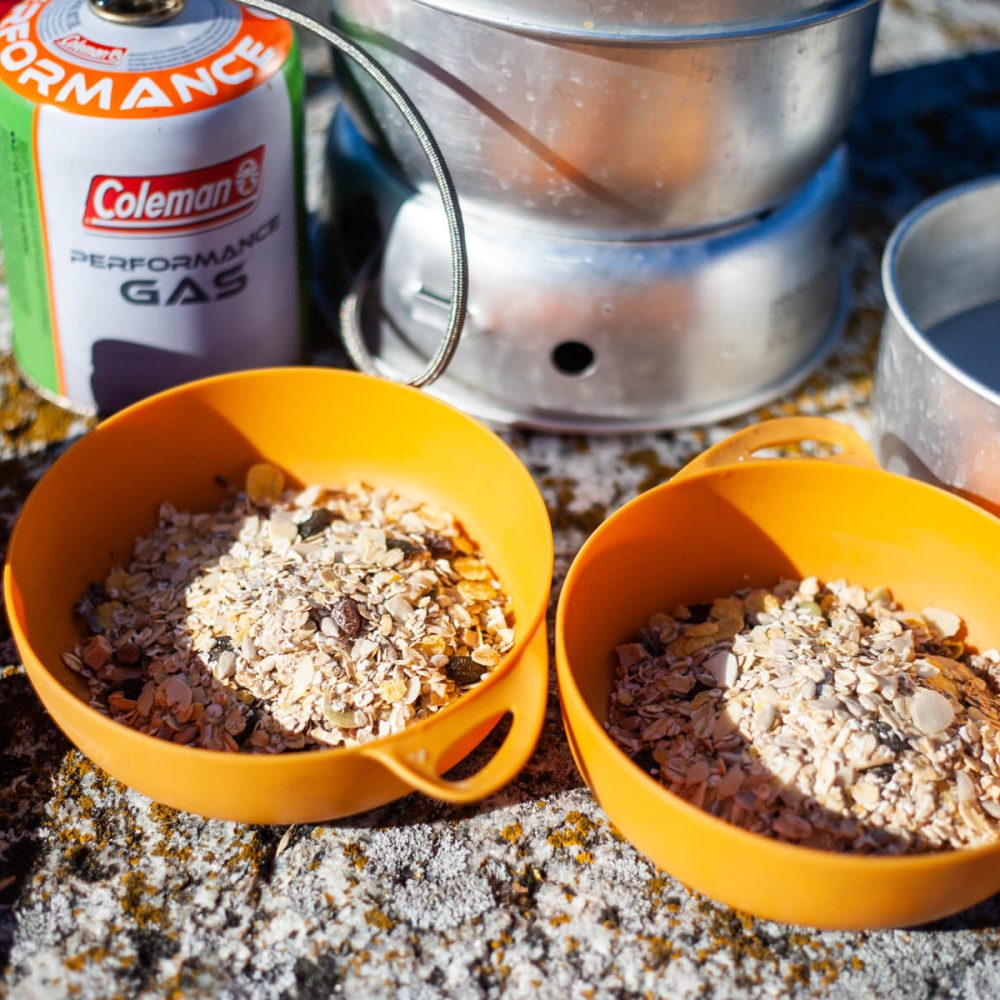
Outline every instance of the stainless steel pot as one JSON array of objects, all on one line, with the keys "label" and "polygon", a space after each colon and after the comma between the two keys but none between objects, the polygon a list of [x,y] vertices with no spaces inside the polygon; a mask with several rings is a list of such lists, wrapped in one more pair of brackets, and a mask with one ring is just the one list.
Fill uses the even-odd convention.
[{"label": "stainless steel pot", "polygon": [[[758,221],[698,237],[621,241],[579,239],[567,234],[541,233],[465,210],[469,260],[469,306],[462,338],[449,369],[430,391],[485,419],[556,430],[601,432],[677,426],[714,420],[753,408],[788,389],[820,361],[839,333],[846,301],[840,252],[847,175],[845,154],[839,150],[793,200]],[[435,197],[413,192],[378,160],[341,114],[331,130],[333,202],[330,219],[366,220],[365,230],[381,225],[386,240],[380,284],[367,295],[366,328],[382,340],[377,349],[386,363],[403,372],[414,370],[436,345],[447,314],[450,269],[446,229]],[[343,231],[328,240],[332,247],[346,246]],[[318,284],[328,290],[331,283],[320,274]]]},{"label": "stainless steel pot", "polygon": [[662,0],[607,0],[599,5],[590,0],[429,0],[415,0],[426,6],[530,34],[542,31],[550,35],[578,39],[584,32],[589,41],[607,37],[615,41],[658,42],[696,27],[705,35],[749,34],[794,21],[801,27],[809,20],[825,19],[833,9],[844,6],[843,0],[687,0],[683,3],[666,3]]},{"label": "stainless steel pot", "polygon": [[992,177],[954,188],[920,205],[902,221],[891,236],[883,256],[882,277],[887,307],[873,393],[873,412],[876,453],[885,468],[949,487],[1000,513],[1000,177]]},{"label": "stainless steel pot", "polygon": [[[609,0],[598,23],[583,0],[503,3],[493,0],[333,0],[336,24],[381,60],[424,113],[445,154],[464,204],[476,210],[530,215],[533,228],[575,229],[582,234],[652,236],[706,229],[748,217],[783,200],[807,181],[839,143],[866,80],[878,13],[878,0],[755,0],[707,0],[681,5],[639,0]],[[391,150],[407,176],[425,187],[431,179],[420,153],[401,120],[371,83],[347,68],[348,101],[371,141]]]}]

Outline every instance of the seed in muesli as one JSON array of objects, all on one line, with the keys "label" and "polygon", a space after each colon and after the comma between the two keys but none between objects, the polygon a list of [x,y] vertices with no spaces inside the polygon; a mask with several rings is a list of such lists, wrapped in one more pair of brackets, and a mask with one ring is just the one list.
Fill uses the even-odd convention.
[{"label": "seed in muesli", "polygon": [[782,582],[772,590],[742,590],[696,609],[682,606],[653,616],[634,642],[618,646],[616,682],[610,698],[608,733],[621,748],[670,790],[716,816],[754,832],[816,848],[864,853],[899,854],[986,844],[1000,837],[1000,654],[994,648],[978,654],[964,648],[962,618],[947,609],[927,608],[918,613],[898,607],[885,588],[871,591],[840,581],[825,584],[811,578]]},{"label": "seed in muesli", "polygon": [[76,609],[91,633],[62,659],[87,681],[93,707],[139,731],[187,745],[218,750],[273,753],[310,747],[358,745],[392,733],[441,709],[496,667],[515,639],[510,602],[488,564],[452,514],[430,504],[362,484],[286,490],[282,472],[265,462],[250,467],[244,489],[213,512],[191,513],[163,503],[155,530],[135,542],[130,562],[87,589]]}]

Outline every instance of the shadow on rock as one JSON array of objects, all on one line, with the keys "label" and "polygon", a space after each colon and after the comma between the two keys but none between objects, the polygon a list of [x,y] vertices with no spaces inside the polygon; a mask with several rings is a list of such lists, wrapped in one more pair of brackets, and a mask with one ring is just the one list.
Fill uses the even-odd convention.
[{"label": "shadow on rock", "polygon": [[1000,51],[990,51],[874,76],[849,136],[855,197],[860,207],[884,226],[886,236],[893,225],[921,200],[941,190],[997,171],[1000,160]]},{"label": "shadow on rock", "polygon": [[15,667],[6,667],[0,675],[0,716],[5,721],[0,728],[0,976],[6,971],[17,923],[17,904],[25,890],[36,859],[44,848],[41,832],[56,773],[69,745],[48,717],[30,686],[27,677]]},{"label": "shadow on rock", "polygon": [[[550,691],[545,721],[538,745],[523,769],[510,783],[493,795],[480,801],[461,805],[445,803],[415,793],[379,808],[324,824],[343,829],[357,828],[362,829],[393,826],[402,827],[443,821],[450,822],[490,813],[498,809],[547,799],[582,786],[583,781],[575,765],[564,735],[554,683]],[[510,728],[510,715],[503,717],[477,748],[442,776],[448,780],[458,781],[472,776],[488,763],[501,746]]]}]

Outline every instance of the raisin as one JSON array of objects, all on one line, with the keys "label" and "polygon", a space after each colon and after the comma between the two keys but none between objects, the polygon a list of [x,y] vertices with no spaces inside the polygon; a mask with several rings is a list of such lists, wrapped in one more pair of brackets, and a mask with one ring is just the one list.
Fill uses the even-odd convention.
[{"label": "raisin", "polygon": [[424,536],[424,541],[431,554],[436,558],[448,558],[454,553],[454,546],[452,540],[448,537],[433,533],[429,533]]},{"label": "raisin", "polygon": [[706,622],[710,615],[712,608],[712,604],[700,603],[687,605],[690,615],[688,619],[686,620],[688,624],[698,624]]},{"label": "raisin", "polygon": [[139,661],[142,655],[140,647],[135,642],[131,642],[121,645],[115,652],[115,659],[118,664],[127,667],[136,665]]},{"label": "raisin", "polygon": [[461,687],[478,682],[487,671],[487,668],[476,663],[469,655],[456,655],[449,658],[445,671],[448,677]]},{"label": "raisin", "polygon": [[330,609],[330,616],[343,634],[350,638],[356,638],[364,628],[364,620],[359,611],[357,605],[351,598],[344,596],[335,601]]},{"label": "raisin", "polygon": [[333,512],[325,508],[321,508],[316,510],[303,522],[298,527],[298,532],[301,539],[307,539],[319,534],[323,531],[331,524],[334,519]]},{"label": "raisin", "polygon": [[665,652],[665,648],[659,637],[657,630],[649,627],[640,630],[639,635],[639,640],[642,645],[652,657],[659,657]]},{"label": "raisin", "polygon": [[407,556],[413,555],[421,552],[426,551],[426,547],[404,538],[396,537],[392,537],[387,542],[387,547],[400,549]]},{"label": "raisin", "polygon": [[216,638],[215,642],[208,654],[210,662],[216,662],[223,652],[233,650],[232,639],[228,636],[221,636]]},{"label": "raisin", "polygon": [[74,611],[81,617],[94,634],[98,634],[104,631],[96,615],[96,607],[107,600],[102,583],[92,583],[87,589],[83,596],[74,607]]}]

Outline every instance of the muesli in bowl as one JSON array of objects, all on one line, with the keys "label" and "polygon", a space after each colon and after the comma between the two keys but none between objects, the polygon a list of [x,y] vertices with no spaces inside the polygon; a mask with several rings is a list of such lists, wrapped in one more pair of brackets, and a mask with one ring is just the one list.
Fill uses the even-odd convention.
[{"label": "muesli in bowl", "polygon": [[719,818],[750,831],[805,846],[858,853],[899,854],[990,844],[1000,838],[1000,712],[997,707],[1000,655],[995,648],[974,654],[964,648],[962,620],[951,611],[930,607],[917,614],[898,607],[888,591],[808,579],[783,581],[772,588],[746,589],[703,605],[654,614],[635,642],[618,645],[616,679],[609,703],[608,734],[642,767],[674,793]]},{"label": "muesli in bowl", "polygon": [[128,565],[114,567],[104,581],[91,585],[76,608],[91,632],[62,661],[87,681],[95,708],[138,731],[186,745],[224,751],[275,752],[321,746],[354,746],[401,731],[410,722],[430,717],[493,669],[516,641],[508,596],[453,513],[392,491],[359,484],[286,490],[281,471],[260,462],[248,470],[245,486],[213,511],[195,513],[162,503],[155,529],[135,542]]}]

